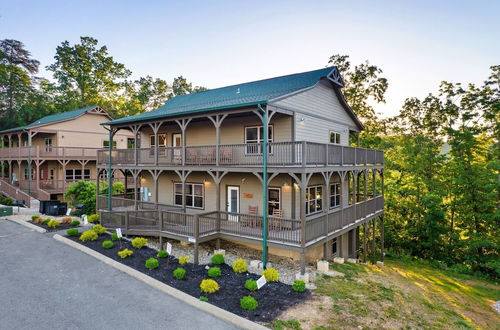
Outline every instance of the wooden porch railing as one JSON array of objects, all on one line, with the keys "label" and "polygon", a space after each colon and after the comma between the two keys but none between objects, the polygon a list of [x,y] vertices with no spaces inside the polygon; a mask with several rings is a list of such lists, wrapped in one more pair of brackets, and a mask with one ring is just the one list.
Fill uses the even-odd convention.
[{"label": "wooden porch railing", "polygon": [[26,193],[19,187],[16,187],[12,185],[3,179],[1,179],[0,182],[0,191],[9,197],[10,197],[16,200],[24,200],[27,207],[31,207],[31,197]]},{"label": "wooden porch railing", "polygon": [[32,159],[58,159],[62,160],[67,159],[78,159],[93,160],[97,159],[97,152],[99,148],[69,147],[61,147],[33,146],[29,148],[24,147],[0,148],[0,159],[27,159],[29,154]]},{"label": "wooden porch railing", "polygon": [[[116,149],[112,151],[112,164],[128,166],[133,165],[150,166],[154,165],[163,166],[194,165],[245,166],[261,166],[263,161],[262,156],[262,143],[251,143],[249,144],[237,144],[219,145],[219,153],[216,152],[217,146],[213,145],[197,146],[185,146],[185,154],[182,147],[161,147],[156,148],[124,149]],[[269,144],[268,165],[273,166],[324,166],[333,165],[342,166],[374,164],[384,164],[383,151],[371,149],[350,147],[338,145],[304,142],[274,142]],[[108,165],[109,150],[102,149],[98,151],[97,160],[98,165]]]},{"label": "wooden porch railing", "polygon": [[[181,211],[153,210],[124,210],[108,211],[100,209],[101,221],[103,225],[109,228],[123,228],[128,234],[141,233],[147,233],[153,236],[162,235],[198,240],[206,238],[214,238],[221,234],[235,239],[242,238],[257,241],[262,241],[262,217],[246,214],[214,211],[200,214],[187,214]],[[306,240],[306,247],[312,245],[325,238],[332,237],[336,234],[353,226],[360,222],[381,214],[383,210],[383,196],[378,196],[372,199],[341,209],[330,210],[329,213],[323,213],[307,219],[305,228],[302,228],[301,221],[297,219],[288,219],[273,217],[268,217],[269,242],[276,245],[301,247],[302,230],[305,230]],[[120,199],[115,198],[114,203],[118,206]]]}]

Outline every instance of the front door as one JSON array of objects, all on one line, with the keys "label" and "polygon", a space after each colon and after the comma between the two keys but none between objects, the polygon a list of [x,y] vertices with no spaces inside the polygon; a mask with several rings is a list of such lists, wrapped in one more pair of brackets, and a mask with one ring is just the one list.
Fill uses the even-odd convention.
[{"label": "front door", "polygon": [[175,133],[173,134],[172,135],[172,147],[174,147],[173,151],[174,159],[174,160],[179,161],[181,161],[181,155],[182,151],[180,147],[182,147],[182,134],[180,133]]},{"label": "front door", "polygon": [[[227,186],[227,212],[234,213],[239,213],[240,211],[239,207],[240,205],[240,200],[239,187],[235,186]],[[229,215],[227,220],[234,221],[238,221],[238,217],[235,215]]]}]

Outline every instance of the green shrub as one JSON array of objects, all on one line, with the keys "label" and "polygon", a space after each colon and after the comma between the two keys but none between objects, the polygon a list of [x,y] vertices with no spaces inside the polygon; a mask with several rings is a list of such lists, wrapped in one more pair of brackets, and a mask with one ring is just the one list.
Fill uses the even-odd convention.
[{"label": "green shrub", "polygon": [[173,271],[173,275],[176,279],[181,280],[183,280],[185,277],[186,273],[185,269],[181,268],[177,268]]},{"label": "green shrub", "polygon": [[87,217],[87,221],[90,223],[98,223],[100,219],[100,215],[98,214],[92,214]]},{"label": "green shrub", "polygon": [[60,223],[59,221],[53,219],[51,220],[47,223],[47,226],[50,228],[55,228],[59,227]]},{"label": "green shrub", "polygon": [[201,281],[200,286],[201,291],[205,293],[213,293],[217,292],[220,288],[218,284],[215,280],[209,279],[205,279]]},{"label": "green shrub", "polygon": [[71,221],[70,225],[73,226],[79,226],[80,225],[80,221],[76,220],[72,220],[74,221]]},{"label": "green shrub", "polygon": [[46,219],[44,219],[41,223],[46,225],[52,220],[48,218]]},{"label": "green shrub", "polygon": [[145,263],[145,267],[150,270],[155,269],[159,267],[159,261],[157,259],[153,258],[148,258]]},{"label": "green shrub", "polygon": [[210,301],[208,299],[208,297],[204,296],[200,296],[199,299],[201,301],[206,302]]},{"label": "green shrub", "polygon": [[178,260],[179,264],[183,265],[189,262],[190,258],[189,256],[180,256]]},{"label": "green shrub", "polygon": [[0,204],[7,206],[11,206],[13,203],[13,199],[9,197],[5,196],[1,194],[0,195]]},{"label": "green shrub", "polygon": [[137,237],[132,240],[132,246],[137,249],[141,249],[143,247],[148,243],[148,239],[141,237]]},{"label": "green shrub", "polygon": [[108,240],[102,242],[102,247],[106,249],[109,249],[113,247],[114,245],[112,241]]},{"label": "green shrub", "polygon": [[33,215],[32,217],[31,215],[31,220],[34,221],[39,218],[41,217],[38,215]]},{"label": "green shrub", "polygon": [[120,251],[117,253],[119,257],[123,259],[128,257],[132,255],[133,255],[133,251],[132,251],[128,249],[123,249],[125,250]]},{"label": "green shrub", "polygon": [[251,296],[246,296],[240,299],[240,306],[245,310],[254,310],[258,307],[258,303],[256,299]]},{"label": "green shrub", "polygon": [[98,235],[104,234],[106,232],[107,228],[106,228],[101,225],[95,225],[91,227],[91,230],[95,231]]},{"label": "green shrub", "polygon": [[79,204],[84,205],[83,210],[80,211],[75,209],[73,212],[75,215],[88,214],[95,212],[96,206],[96,185],[95,181],[84,181],[82,180],[70,185],[67,189],[64,195],[65,199],[69,202],[69,205],[73,207]]},{"label": "green shrub", "polygon": [[261,274],[265,276],[267,282],[277,282],[279,279],[279,274],[277,270],[273,268],[270,268],[263,270]]},{"label": "green shrub", "polygon": [[246,261],[240,258],[233,262],[232,267],[233,271],[237,273],[243,273],[247,271],[248,267]]},{"label": "green shrub", "polygon": [[86,230],[88,231],[83,232],[80,237],[79,240],[83,241],[84,242],[90,241],[94,241],[98,239],[98,235],[95,231],[91,230]]},{"label": "green shrub", "polygon": [[210,277],[217,277],[221,276],[221,271],[219,267],[212,267],[208,269],[207,274]]},{"label": "green shrub", "polygon": [[159,250],[157,254],[157,257],[162,258],[164,258],[168,257],[169,254],[168,253],[166,250]]},{"label": "green shrub", "polygon": [[122,239],[120,238],[119,238],[116,232],[113,232],[111,235],[111,240],[113,241],[117,241]]},{"label": "green shrub", "polygon": [[293,284],[292,285],[292,289],[297,292],[304,292],[306,289],[306,285],[304,281],[299,280],[295,280]]},{"label": "green shrub", "polygon": [[211,260],[212,264],[219,265],[224,264],[225,260],[223,255],[221,254],[216,254],[212,256]]},{"label": "green shrub", "polygon": [[244,285],[246,289],[250,291],[254,291],[257,290],[257,282],[255,280],[249,279],[245,281],[245,285]]},{"label": "green shrub", "polygon": [[66,231],[67,236],[71,236],[75,237],[79,235],[79,230],[76,228],[71,228]]}]

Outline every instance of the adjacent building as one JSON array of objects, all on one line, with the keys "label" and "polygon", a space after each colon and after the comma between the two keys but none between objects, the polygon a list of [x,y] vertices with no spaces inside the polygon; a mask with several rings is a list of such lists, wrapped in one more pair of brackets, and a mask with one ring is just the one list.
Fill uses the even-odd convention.
[{"label": "adjacent building", "polygon": [[[31,197],[43,200],[55,199],[60,198],[70,184],[80,180],[96,180],[97,172],[96,168],[97,150],[108,146],[109,133],[100,123],[113,120],[105,111],[98,106],[90,106],[84,108],[46,116],[28,125],[0,131],[1,144],[0,153],[0,164],[2,169],[0,185],[0,191],[13,198],[24,201],[28,206],[31,202]],[[122,130],[113,141],[113,147],[125,149],[132,140],[132,134],[128,131]]]},{"label": "adjacent building", "polygon": [[[224,239],[260,248],[265,238],[270,252],[300,259],[304,271],[307,259],[320,259],[334,256],[357,257],[360,247],[376,250],[375,245],[367,246],[366,238],[377,234],[381,243],[377,249],[383,256],[383,151],[351,147],[350,142],[364,127],[342,96],[343,82],[336,67],[323,69],[246,83],[175,97],[157,110],[104,123],[112,132],[118,144],[116,149],[98,151],[97,173],[119,172],[133,179],[133,190],[126,196],[98,196],[98,207],[104,224],[108,227],[122,227],[128,234],[151,235],[193,242],[196,252],[200,242]],[[124,146],[123,131],[132,131],[131,149]],[[267,127],[267,157],[263,156],[265,148],[265,127]],[[359,242],[360,227],[365,233],[365,242]]]}]

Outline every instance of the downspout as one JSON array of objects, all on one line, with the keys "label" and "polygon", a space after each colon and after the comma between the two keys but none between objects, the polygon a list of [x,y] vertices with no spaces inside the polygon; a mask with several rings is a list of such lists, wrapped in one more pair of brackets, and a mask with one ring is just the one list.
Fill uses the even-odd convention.
[{"label": "downspout", "polygon": [[267,244],[268,226],[267,222],[268,212],[267,181],[268,149],[268,116],[267,109],[263,109],[259,103],[258,106],[259,110],[263,112],[263,148],[262,152],[263,156],[263,173],[262,177],[263,183],[263,237],[263,243],[262,247],[263,251],[263,255],[262,260],[264,270],[267,265],[267,252],[268,254]]}]

